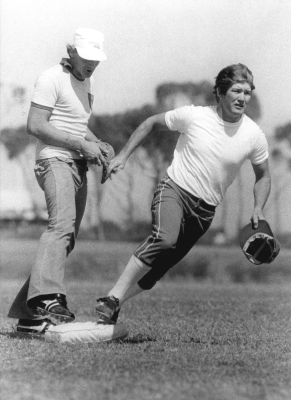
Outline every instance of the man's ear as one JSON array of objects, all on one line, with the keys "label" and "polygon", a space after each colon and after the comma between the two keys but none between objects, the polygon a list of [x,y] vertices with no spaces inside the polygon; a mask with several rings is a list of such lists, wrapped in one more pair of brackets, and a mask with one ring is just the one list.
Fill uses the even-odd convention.
[{"label": "man's ear", "polygon": [[68,51],[69,55],[70,58],[74,58],[74,57],[77,53],[77,52],[76,48],[72,46]]}]

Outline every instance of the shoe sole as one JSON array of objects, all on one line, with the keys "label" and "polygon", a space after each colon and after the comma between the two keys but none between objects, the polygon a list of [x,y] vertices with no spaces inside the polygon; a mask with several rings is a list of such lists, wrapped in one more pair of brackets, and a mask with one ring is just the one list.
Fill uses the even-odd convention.
[{"label": "shoe sole", "polygon": [[71,322],[75,320],[75,318],[74,317],[59,315],[43,309],[44,308],[37,307],[37,311],[43,316],[49,316],[54,318],[61,322]]},{"label": "shoe sole", "polygon": [[117,320],[116,322],[114,322],[111,320],[107,318],[105,319],[99,318],[96,323],[99,325],[115,325],[117,324]]},{"label": "shoe sole", "polygon": [[96,309],[96,313],[102,316],[106,317],[110,319],[109,315],[105,312],[104,311],[100,311]]},{"label": "shoe sole", "polygon": [[31,336],[44,337],[45,333],[46,332],[36,332],[22,331],[14,330],[14,333],[19,334],[17,335]]},{"label": "shoe sole", "polygon": [[107,308],[107,310],[109,309],[112,314],[110,317],[107,312],[103,310],[99,310],[98,307],[97,309],[98,305],[95,309],[97,314],[98,314],[109,319],[111,319],[114,314],[115,311],[113,311],[109,308]]},{"label": "shoe sole", "polygon": [[15,334],[20,337],[27,337],[39,339],[45,339],[45,335],[46,331],[42,332],[35,332],[23,331],[19,331],[17,328],[13,327],[13,334]]},{"label": "shoe sole", "polygon": [[34,340],[45,341],[45,333],[40,333],[42,334],[37,333],[21,332],[15,330],[13,333],[13,335],[14,335],[20,339],[30,339]]}]

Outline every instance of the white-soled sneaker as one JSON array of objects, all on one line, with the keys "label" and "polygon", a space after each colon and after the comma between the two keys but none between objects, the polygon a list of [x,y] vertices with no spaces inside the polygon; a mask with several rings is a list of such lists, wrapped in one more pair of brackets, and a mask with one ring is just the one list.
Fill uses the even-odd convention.
[{"label": "white-soled sneaker", "polygon": [[62,322],[72,322],[75,318],[74,314],[68,309],[67,305],[66,296],[63,294],[53,294],[51,295],[44,295],[36,297],[31,299],[27,302],[27,306],[33,309],[36,309],[40,315],[46,316],[53,317],[57,319]]},{"label": "white-soled sneaker", "polygon": [[119,301],[116,297],[112,296],[97,299],[97,302],[96,311],[99,316],[99,319],[97,320],[97,324],[111,324],[115,325],[117,322],[118,317],[120,312]]},{"label": "white-soled sneaker", "polygon": [[16,333],[18,333],[31,336],[40,336],[44,335],[47,330],[55,325],[50,319],[46,318],[47,319],[35,320],[20,319],[17,325],[16,326]]}]

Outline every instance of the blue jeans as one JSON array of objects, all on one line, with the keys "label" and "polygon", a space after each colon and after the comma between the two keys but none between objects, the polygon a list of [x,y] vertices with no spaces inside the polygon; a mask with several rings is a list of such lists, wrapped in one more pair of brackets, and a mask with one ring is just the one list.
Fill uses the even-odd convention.
[{"label": "blue jeans", "polygon": [[39,185],[44,192],[45,196],[48,214],[48,226],[46,231],[42,235],[39,241],[34,264],[32,268],[31,275],[25,283],[14,301],[9,312],[8,316],[12,318],[37,318],[31,309],[26,306],[27,300],[42,295],[57,293],[66,294],[64,282],[65,264],[66,258],[73,249],[85,208],[87,196],[87,179],[86,174],[87,168],[86,161],[80,160],[73,160],[60,157],[57,157],[48,159],[37,161],[35,168],[35,175]]}]

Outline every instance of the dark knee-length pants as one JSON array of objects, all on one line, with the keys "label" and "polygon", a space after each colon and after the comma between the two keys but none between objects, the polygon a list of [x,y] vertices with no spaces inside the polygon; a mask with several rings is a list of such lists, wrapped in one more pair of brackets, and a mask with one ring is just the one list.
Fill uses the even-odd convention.
[{"label": "dark knee-length pants", "polygon": [[194,196],[174,183],[168,176],[161,180],[154,194],[151,210],[152,212],[152,234],[142,242],[135,251],[134,255],[144,263],[152,268],[138,283],[141,288],[145,290],[151,289],[162,276],[185,256],[198,240],[209,229],[215,214],[215,207]]}]

